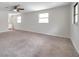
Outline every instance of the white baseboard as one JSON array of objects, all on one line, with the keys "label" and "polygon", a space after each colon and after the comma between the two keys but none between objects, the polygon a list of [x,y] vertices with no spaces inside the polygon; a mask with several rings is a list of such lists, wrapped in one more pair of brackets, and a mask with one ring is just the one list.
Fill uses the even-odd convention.
[{"label": "white baseboard", "polygon": [[0,33],[7,32],[9,31],[7,30],[3,31],[0,31]]},{"label": "white baseboard", "polygon": [[17,29],[15,30],[19,30],[26,31],[33,32],[41,34],[49,35],[59,37],[71,39],[69,37],[57,35],[54,35],[47,33],[38,32],[29,30]]}]

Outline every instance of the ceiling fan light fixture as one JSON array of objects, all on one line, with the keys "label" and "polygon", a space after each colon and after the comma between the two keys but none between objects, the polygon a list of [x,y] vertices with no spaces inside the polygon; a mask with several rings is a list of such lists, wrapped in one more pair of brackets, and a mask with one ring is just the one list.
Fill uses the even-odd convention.
[{"label": "ceiling fan light fixture", "polygon": [[17,12],[17,10],[15,8],[13,11]]}]

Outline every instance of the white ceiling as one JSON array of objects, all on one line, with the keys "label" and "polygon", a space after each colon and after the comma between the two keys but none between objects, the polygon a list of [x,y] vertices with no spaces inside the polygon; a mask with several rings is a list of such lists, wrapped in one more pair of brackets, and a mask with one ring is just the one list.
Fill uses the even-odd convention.
[{"label": "white ceiling", "polygon": [[6,10],[7,12],[8,9],[4,7],[13,6],[18,4],[22,5],[20,6],[24,8],[24,12],[30,12],[35,11],[42,10],[50,8],[52,8],[65,5],[71,4],[71,2],[0,2],[0,10]]}]

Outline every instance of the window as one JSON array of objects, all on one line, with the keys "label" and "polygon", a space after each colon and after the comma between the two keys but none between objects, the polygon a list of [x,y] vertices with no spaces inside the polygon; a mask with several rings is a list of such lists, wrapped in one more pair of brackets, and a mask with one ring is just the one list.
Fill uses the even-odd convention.
[{"label": "window", "polygon": [[17,23],[21,23],[21,16],[17,16]]},{"label": "window", "polygon": [[78,1],[74,6],[74,24],[78,23]]},{"label": "window", "polygon": [[49,23],[48,18],[48,13],[41,13],[43,14],[39,14],[39,23]]}]

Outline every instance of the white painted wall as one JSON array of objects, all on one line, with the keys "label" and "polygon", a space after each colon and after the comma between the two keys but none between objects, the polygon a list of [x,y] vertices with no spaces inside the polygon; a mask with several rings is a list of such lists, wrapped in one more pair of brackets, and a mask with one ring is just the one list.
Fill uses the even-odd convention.
[{"label": "white painted wall", "polygon": [[4,32],[8,31],[8,12],[4,11],[0,11],[0,32]]},{"label": "white painted wall", "polygon": [[[63,6],[51,9],[45,10],[34,12],[26,13],[22,14],[22,23],[21,24],[17,24],[15,21],[15,25],[16,29],[18,29],[22,30],[35,32],[40,33],[51,35],[56,36],[64,37],[69,38],[70,36],[70,7],[68,4],[67,6]],[[38,14],[40,14],[41,13],[49,13],[49,23],[47,24],[39,24],[38,21]]]},{"label": "white painted wall", "polygon": [[[79,21],[78,24],[73,24],[72,22],[74,18],[73,17],[73,8],[74,2],[71,7],[72,11],[72,15],[71,26],[71,39],[73,43],[74,46],[78,52],[79,54]],[[79,7],[78,10],[79,12]]]}]

